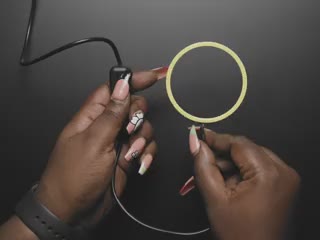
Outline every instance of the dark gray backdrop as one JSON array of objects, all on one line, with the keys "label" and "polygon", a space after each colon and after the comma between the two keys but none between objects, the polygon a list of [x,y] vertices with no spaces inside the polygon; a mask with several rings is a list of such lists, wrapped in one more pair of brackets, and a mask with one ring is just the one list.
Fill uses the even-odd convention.
[{"label": "dark gray backdrop", "polygon": [[[64,43],[85,37],[96,36],[108,36],[116,42],[126,65],[136,70],[146,69],[168,65],[177,52],[187,45],[199,41],[216,41],[226,44],[238,53],[247,67],[249,82],[248,94],[242,107],[229,119],[209,127],[217,131],[246,135],[261,144],[270,147],[302,175],[302,197],[290,232],[300,240],[317,232],[314,220],[319,215],[318,198],[319,134],[319,72],[318,61],[320,35],[318,27],[320,20],[318,3],[314,0],[271,0],[267,1],[257,0],[160,0],[90,0],[40,0],[33,35],[32,56],[36,56]],[[1,201],[0,208],[0,220],[4,220],[11,214],[15,204],[20,197],[41,174],[58,134],[93,89],[108,79],[108,70],[116,62],[109,48],[102,44],[92,44],[71,50],[32,67],[22,68],[18,63],[32,1],[2,0],[0,4],[0,25],[1,29],[0,46],[0,149],[1,153],[0,176]],[[156,137],[159,143],[159,153],[154,171],[147,176],[134,178],[129,184],[124,200],[129,209],[139,217],[152,224],[175,230],[190,231],[206,226],[207,220],[197,191],[182,199],[178,194],[179,188],[192,173],[192,161],[187,151],[188,127],[191,123],[180,116],[173,110],[167,98],[164,81],[143,94],[149,99],[150,111],[149,117],[156,129]],[[178,64],[173,77],[173,89],[179,103],[189,111],[202,116],[210,116],[222,113],[232,105],[238,96],[241,85],[241,79],[235,63],[225,54],[213,49],[200,49],[190,53]],[[118,208],[102,223],[97,233],[103,239],[147,238],[158,239],[182,239],[174,236],[167,236],[147,230],[130,221]],[[191,239],[205,239],[209,235],[202,235]]]}]

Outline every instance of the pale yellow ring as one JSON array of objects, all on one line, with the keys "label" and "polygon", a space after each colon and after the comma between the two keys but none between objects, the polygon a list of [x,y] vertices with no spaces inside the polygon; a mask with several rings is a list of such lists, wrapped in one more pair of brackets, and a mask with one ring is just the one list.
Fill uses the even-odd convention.
[{"label": "pale yellow ring", "polygon": [[[201,123],[212,123],[220,121],[225,119],[231,115],[239,108],[243,101],[245,97],[247,91],[247,87],[248,83],[246,70],[244,64],[236,53],[232,50],[226,46],[219,43],[213,42],[199,42],[190,45],[186,47],[177,54],[172,61],[170,65],[167,73],[166,82],[166,88],[168,96],[171,102],[174,107],[181,115],[190,120],[194,122]],[[236,103],[226,112],[218,116],[210,118],[203,118],[194,116],[190,114],[180,107],[176,101],[173,95],[171,85],[171,78],[173,70],[178,61],[187,53],[192,50],[196,48],[200,48],[201,47],[213,47],[221,50],[229,54],[236,62],[239,66],[242,77],[242,87],[240,95]]]}]

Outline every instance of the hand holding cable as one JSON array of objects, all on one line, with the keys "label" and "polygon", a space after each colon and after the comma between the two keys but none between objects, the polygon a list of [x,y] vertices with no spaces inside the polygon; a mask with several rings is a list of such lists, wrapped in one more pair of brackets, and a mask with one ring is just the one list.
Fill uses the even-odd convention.
[{"label": "hand holding cable", "polygon": [[[41,178],[37,195],[38,199],[51,211],[58,217],[67,222],[75,223],[81,218],[82,223],[85,219],[88,224],[93,224],[99,221],[110,208],[112,203],[110,183],[116,154],[115,149],[115,141],[124,121],[130,118],[135,118],[137,114],[143,115],[147,110],[146,100],[139,96],[130,96],[128,83],[125,78],[117,82],[112,95],[109,91],[109,87],[105,84],[98,88],[88,99],[84,105],[62,132],[52,153],[45,171]],[[143,174],[151,163],[156,151],[156,144],[153,139],[152,126],[147,120],[133,127],[131,122],[127,128],[131,134],[128,144],[123,146],[117,172],[117,193],[122,194],[126,181],[126,171],[133,160],[133,156],[140,156],[142,167],[139,172]],[[132,86],[137,90],[141,90],[155,83],[159,77],[156,70],[133,74]]]}]

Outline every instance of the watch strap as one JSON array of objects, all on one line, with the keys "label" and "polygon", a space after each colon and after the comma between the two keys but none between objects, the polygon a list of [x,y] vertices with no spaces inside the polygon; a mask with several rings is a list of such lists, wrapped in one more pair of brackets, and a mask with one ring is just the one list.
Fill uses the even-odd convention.
[{"label": "watch strap", "polygon": [[86,239],[87,237],[86,232],[79,228],[75,229],[70,226],[62,221],[36,199],[34,193],[38,185],[34,185],[28,192],[21,200],[17,205],[15,211],[16,214],[28,228],[36,234],[40,240],[61,240]]}]

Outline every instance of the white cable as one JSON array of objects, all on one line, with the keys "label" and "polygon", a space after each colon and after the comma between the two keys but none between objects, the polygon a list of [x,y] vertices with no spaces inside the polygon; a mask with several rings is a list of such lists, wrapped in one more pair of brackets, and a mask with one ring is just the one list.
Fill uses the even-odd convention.
[{"label": "white cable", "polygon": [[117,150],[116,159],[113,173],[112,180],[112,190],[113,196],[117,203],[125,214],[129,217],[134,221],[139,224],[149,229],[159,232],[175,235],[185,236],[189,236],[201,234],[210,230],[210,228],[207,228],[202,230],[191,232],[180,232],[168,230],[163,229],[149,225],[139,220],[130,213],[128,211],[123,205],[118,197],[116,193],[115,184],[116,175],[116,171],[115,171],[118,164],[120,154],[122,146],[119,143]]}]

